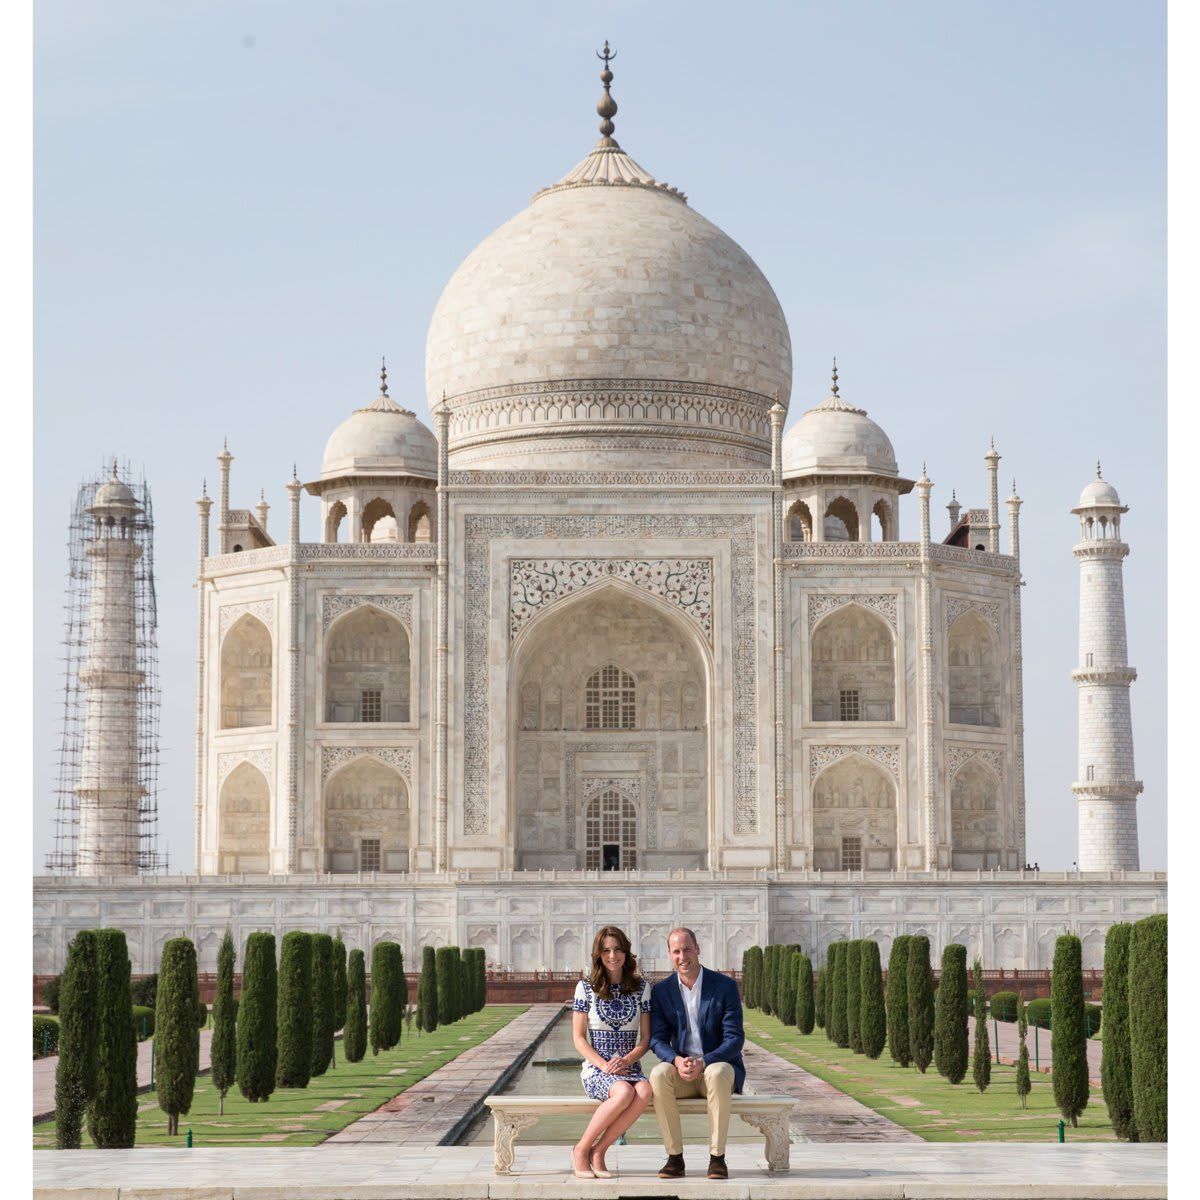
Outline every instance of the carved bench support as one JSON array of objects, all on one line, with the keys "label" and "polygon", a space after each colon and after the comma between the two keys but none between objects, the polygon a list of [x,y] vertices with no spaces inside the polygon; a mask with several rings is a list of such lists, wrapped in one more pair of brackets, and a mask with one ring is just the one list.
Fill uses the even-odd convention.
[{"label": "carved bench support", "polygon": [[493,1110],[495,1123],[494,1144],[494,1169],[496,1174],[509,1174],[514,1161],[516,1140],[522,1130],[530,1128],[537,1124],[540,1116],[528,1113],[513,1113]]},{"label": "carved bench support", "polygon": [[765,1151],[768,1168],[771,1172],[788,1171],[790,1164],[790,1136],[787,1112],[774,1112],[772,1113],[738,1113],[742,1120],[763,1134],[765,1138]]}]

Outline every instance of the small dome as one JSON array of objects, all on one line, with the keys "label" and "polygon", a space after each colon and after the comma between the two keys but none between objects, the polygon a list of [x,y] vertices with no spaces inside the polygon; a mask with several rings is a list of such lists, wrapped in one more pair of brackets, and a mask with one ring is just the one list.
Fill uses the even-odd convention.
[{"label": "small dome", "polygon": [[91,508],[108,507],[139,508],[133,492],[118,476],[116,463],[114,459],[111,477],[97,488]]},{"label": "small dome", "polygon": [[331,435],[326,445],[322,461],[321,478],[328,479],[349,474],[398,474],[437,478],[437,441],[431,430],[419,421],[412,412],[399,406],[383,391],[372,404],[356,410]]},{"label": "small dome", "polygon": [[1077,508],[1081,508],[1101,506],[1121,507],[1121,500],[1115,488],[1101,477],[1098,469],[1097,477],[1087,484],[1081,493]]},{"label": "small dome", "polygon": [[898,476],[898,468],[892,444],[883,429],[866,415],[865,410],[850,405],[838,395],[835,368],[833,392],[823,403],[807,411],[785,435],[782,448],[784,478],[810,474],[847,473]]}]

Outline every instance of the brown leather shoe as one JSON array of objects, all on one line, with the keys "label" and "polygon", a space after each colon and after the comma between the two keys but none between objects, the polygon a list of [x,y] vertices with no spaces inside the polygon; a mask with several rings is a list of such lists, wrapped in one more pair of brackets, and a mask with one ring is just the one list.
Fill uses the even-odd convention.
[{"label": "brown leather shoe", "polygon": [[710,1155],[709,1163],[707,1173],[707,1178],[712,1179],[728,1179],[728,1169],[726,1164],[724,1155]]},{"label": "brown leather shoe", "polygon": [[683,1154],[668,1154],[667,1160],[658,1172],[658,1177],[665,1179],[674,1179],[683,1177],[686,1173]]}]

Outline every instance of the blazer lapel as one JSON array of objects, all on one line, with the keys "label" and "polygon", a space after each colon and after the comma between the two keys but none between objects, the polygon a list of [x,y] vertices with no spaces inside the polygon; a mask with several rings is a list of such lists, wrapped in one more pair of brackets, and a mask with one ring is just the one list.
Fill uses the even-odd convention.
[{"label": "blazer lapel", "polygon": [[672,977],[670,984],[671,993],[676,1013],[676,1021],[677,1035],[675,1047],[677,1054],[682,1055],[686,1054],[687,1030],[687,1019],[680,982],[677,974]]},{"label": "blazer lapel", "polygon": [[713,1001],[717,982],[715,975],[706,969],[701,977],[701,996],[698,1015],[698,1021],[702,1038],[707,1009]]}]

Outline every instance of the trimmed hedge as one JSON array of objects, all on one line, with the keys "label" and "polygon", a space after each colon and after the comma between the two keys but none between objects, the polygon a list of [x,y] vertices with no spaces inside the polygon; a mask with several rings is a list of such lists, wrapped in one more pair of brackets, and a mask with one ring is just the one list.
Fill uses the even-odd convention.
[{"label": "trimmed hedge", "polygon": [[157,989],[159,977],[158,973],[152,973],[138,979],[131,984],[131,996],[134,1004],[144,1006],[152,1009],[156,1008],[157,994]]},{"label": "trimmed hedge", "polygon": [[1078,1124],[1078,1118],[1087,1107],[1089,1095],[1086,1031],[1082,976],[1082,945],[1078,936],[1071,934],[1059,935],[1056,943],[1051,980],[1051,1001],[1053,1016],[1051,1029],[1052,1077],[1055,1100],[1061,1114],[1075,1128]]},{"label": "trimmed hedge", "polygon": [[311,934],[301,931],[292,931],[285,934],[281,944],[277,1009],[277,1034],[278,1052],[276,1068],[276,1082],[279,1087],[306,1088],[310,1080],[313,1051],[313,939]]},{"label": "trimmed hedge", "polygon": [[1039,1028],[1049,1029],[1051,1022],[1051,1000],[1047,997],[1037,997],[1026,1003],[1026,1016],[1029,1025]]},{"label": "trimmed hedge", "polygon": [[1129,1037],[1129,947],[1131,928],[1130,923],[1119,923],[1109,927],[1105,944],[1103,987],[1103,1003],[1105,1031],[1102,1048],[1101,1077],[1104,1100],[1115,1133],[1123,1140],[1137,1139],[1133,1114],[1131,1047]]},{"label": "trimmed hedge", "polygon": [[137,1042],[148,1040],[154,1036],[156,1028],[156,1013],[154,1009],[141,1005],[133,1005],[131,1009],[135,1035]]},{"label": "trimmed hedge", "polygon": [[899,1066],[906,1067],[911,1062],[908,1023],[907,976],[909,935],[897,935],[893,941],[889,956],[886,997],[886,1022],[887,1040],[890,1056]]},{"label": "trimmed hedge", "polygon": [[266,1101],[274,1090],[278,1055],[277,1034],[277,1004],[278,982],[275,935],[266,931],[249,934],[246,945],[242,990],[236,1018],[236,1077],[239,1091],[248,1102]]},{"label": "trimmed hedge", "polygon": [[60,1026],[58,1021],[49,1016],[41,1014],[33,1014],[33,1059],[57,1055],[58,1050]]},{"label": "trimmed hedge", "polygon": [[96,933],[91,930],[82,930],[69,943],[66,967],[61,979],[58,1043],[59,1056],[55,1082],[55,1144],[58,1149],[76,1149],[80,1147],[84,1115],[95,1093],[98,1049],[98,1026],[94,1017],[99,983]]},{"label": "trimmed hedge", "polygon": [[196,1074],[199,1068],[199,1026],[197,1022],[199,992],[195,946],[188,937],[171,938],[163,945],[156,1008],[156,1035],[154,1039],[155,1087],[159,1107],[167,1116],[167,1136],[177,1136],[179,1115],[189,1113],[194,1094]]},{"label": "trimmed hedge", "polygon": [[322,1076],[327,1070],[333,1057],[335,1013],[333,954],[333,940],[330,934],[323,933],[312,934],[313,967],[312,974],[313,989],[312,996],[312,1049],[310,1071],[312,1077]]},{"label": "trimmed hedge", "polygon": [[125,934],[115,929],[96,930],[96,995],[89,1017],[97,1024],[96,1088],[88,1110],[88,1130],[97,1149],[129,1149],[134,1145],[137,1111],[136,1038],[131,1018],[130,965]]},{"label": "trimmed hedge", "polygon": [[340,933],[333,940],[334,1016],[334,1033],[343,1029],[347,1018],[347,949]]},{"label": "trimmed hedge", "polygon": [[373,1054],[392,1049],[400,1042],[402,1033],[404,975],[401,947],[395,942],[383,941],[376,944],[373,950],[371,966],[371,993],[369,1019],[369,1040]]},{"label": "trimmed hedge", "polygon": [[796,974],[799,968],[800,951],[789,951],[785,946],[781,961],[781,967],[777,992],[777,1011],[780,1020],[787,1024],[794,1024],[795,1018],[796,988]]},{"label": "trimmed hedge", "polygon": [[457,956],[455,947],[437,947],[435,956],[436,962],[437,1002],[437,1020],[439,1027],[452,1023],[457,1019],[456,1006],[456,979],[455,975]]},{"label": "trimmed hedge", "polygon": [[826,1010],[825,1006],[826,988],[826,966],[821,966],[817,972],[814,988],[814,1014],[816,1026],[824,1029],[826,1025]]},{"label": "trimmed hedge", "polygon": [[759,997],[761,1011],[765,1014],[770,1015],[774,1013],[774,1005],[778,968],[779,946],[769,943],[764,949],[763,977]]},{"label": "trimmed hedge", "polygon": [[989,1007],[991,1016],[994,1020],[1009,1023],[1015,1022],[1017,1018],[1018,997],[1016,992],[1010,991],[998,991],[991,997]]},{"label": "trimmed hedge", "polygon": [[1167,1141],[1167,977],[1167,916],[1159,914],[1138,921],[1132,925],[1129,953],[1129,1028],[1134,1122],[1140,1142]]},{"label": "trimmed hedge", "polygon": [[41,987],[40,1002],[48,1007],[51,1014],[57,1015],[59,1011],[62,975],[54,975],[44,982]]},{"label": "trimmed hedge", "polygon": [[937,1070],[952,1084],[959,1084],[965,1076],[968,1065],[968,991],[966,965],[966,946],[952,942],[944,948],[935,1003],[934,1059]]},{"label": "trimmed hedge", "polygon": [[860,954],[860,1043],[862,1051],[868,1058],[875,1059],[880,1057],[886,1041],[887,1028],[880,957],[877,942],[865,938],[861,943]]},{"label": "trimmed hedge", "polygon": [[815,1007],[813,974],[811,961],[807,956],[800,952],[796,958],[795,1001],[795,1025],[801,1034],[807,1035],[813,1032],[815,1020]]},{"label": "trimmed hedge", "polygon": [[844,970],[846,999],[846,1017],[848,1044],[851,1051],[862,1053],[861,1024],[861,964],[862,942],[859,938],[847,942],[845,953],[846,962]]},{"label": "trimmed hedge", "polygon": [[422,968],[418,983],[417,1021],[418,1031],[433,1032],[438,1027],[438,991],[435,947],[425,946],[422,952]]},{"label": "trimmed hedge", "polygon": [[760,995],[764,964],[764,956],[762,946],[754,945],[747,952],[747,966],[746,973],[743,983],[743,992],[745,1000],[749,1007],[756,1009],[761,1007]]},{"label": "trimmed hedge", "polygon": [[933,1057],[934,1033],[934,1003],[929,938],[924,935],[911,935],[908,946],[907,990],[910,1057],[921,1073],[925,1073]]},{"label": "trimmed hedge", "polygon": [[346,1060],[353,1063],[361,1061],[365,1054],[367,1043],[367,1022],[365,956],[362,950],[356,949],[349,952],[347,970],[346,1018],[344,1027],[343,1046]]},{"label": "trimmed hedge", "polygon": [[210,1049],[212,1084],[219,1094],[219,1111],[222,1116],[226,1094],[236,1081],[236,1018],[237,1002],[233,995],[233,981],[236,953],[231,933],[227,928],[218,951],[216,990],[212,1012],[214,1028]]},{"label": "trimmed hedge", "polygon": [[830,1027],[830,1035],[835,1044],[841,1048],[849,1048],[849,1039],[847,1017],[846,964],[848,942],[835,942],[831,948],[832,956],[832,967],[831,982],[827,982],[827,990],[832,990],[832,999]]}]

